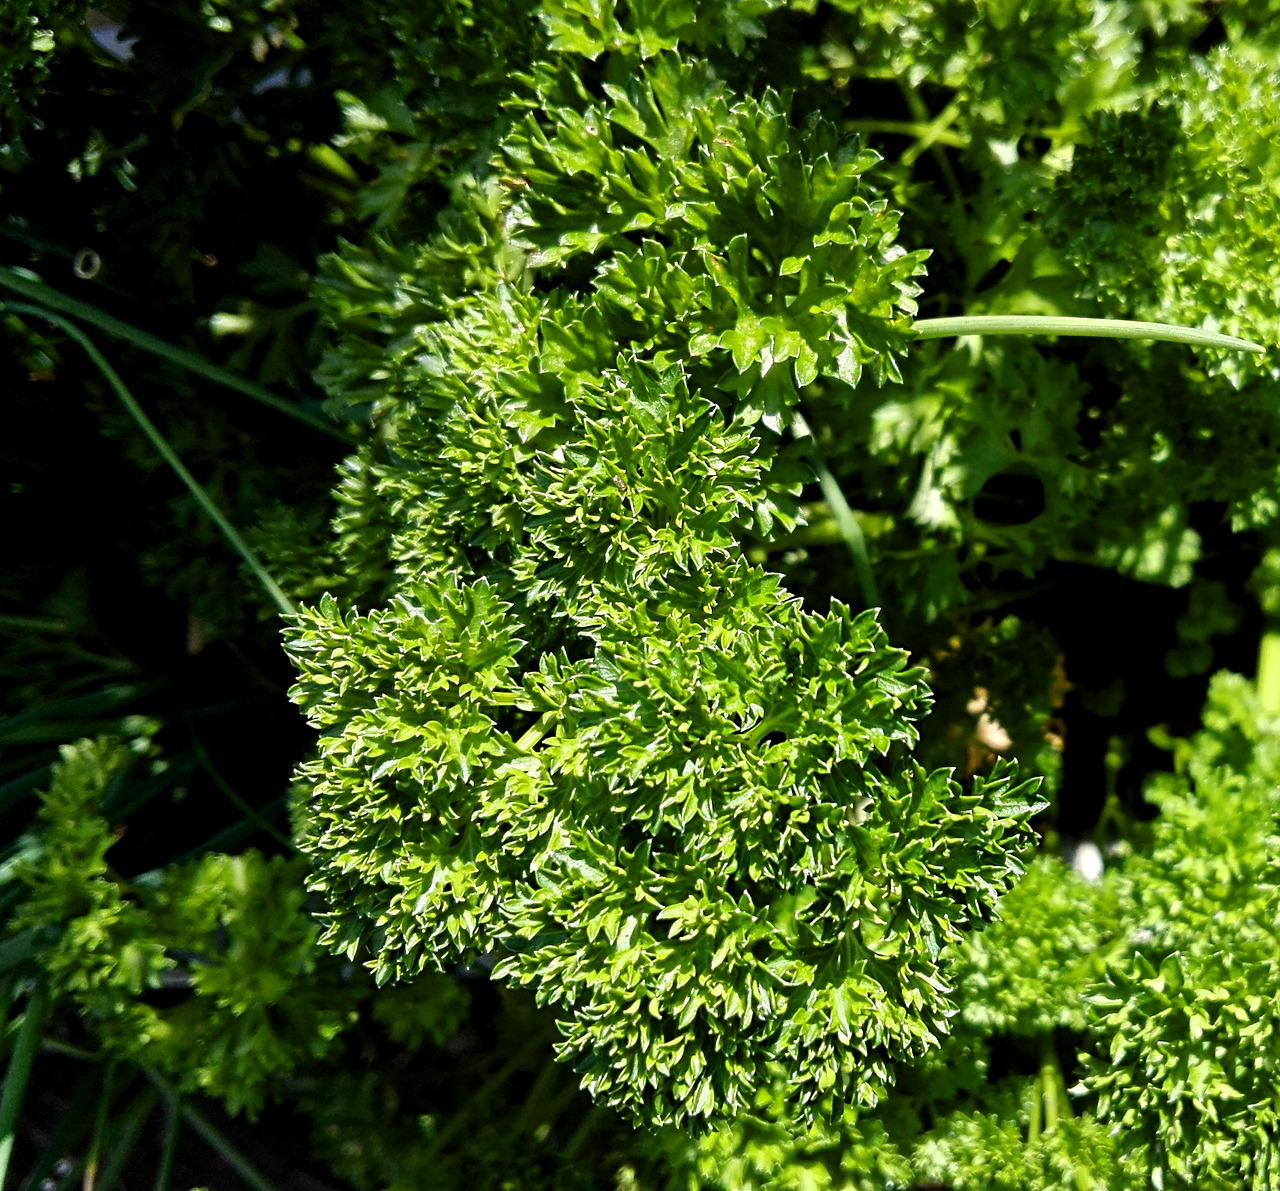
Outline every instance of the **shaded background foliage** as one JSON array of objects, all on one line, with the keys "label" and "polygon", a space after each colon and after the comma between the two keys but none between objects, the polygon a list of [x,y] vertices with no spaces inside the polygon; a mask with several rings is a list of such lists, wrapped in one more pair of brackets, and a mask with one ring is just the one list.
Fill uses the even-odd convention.
[{"label": "shaded background foliage", "polygon": [[[3,979],[12,1071],[39,1048],[9,1175],[35,1186],[45,1177],[216,1186],[1082,1187],[1275,1185],[1273,725],[1277,705],[1216,668],[1247,672],[1275,612],[1276,412],[1273,364],[1170,347],[991,340],[913,346],[897,383],[795,366],[813,443],[777,443],[782,517],[738,534],[751,561],[779,572],[811,610],[872,603],[824,490],[804,461],[815,446],[858,518],[890,639],[928,667],[938,700],[916,754],[969,780],[1006,752],[1046,779],[1041,853],[993,926],[951,957],[959,1014],[940,1052],[901,1069],[879,1108],[798,1127],[783,1064],[757,1088],[754,1110],[706,1139],[633,1132],[550,1059],[556,1025],[527,995],[492,983],[482,963],[383,988],[319,946],[285,809],[290,775],[312,743],[283,694],[293,678],[270,607],[73,340],[29,308],[73,298],[272,389],[290,409],[272,409],[82,318],[174,447],[295,598],[375,610],[396,585],[406,517],[386,488],[406,459],[395,439],[433,383],[424,350],[503,284],[538,302],[589,295],[612,258],[643,247],[634,228],[607,228],[609,194],[576,183],[545,134],[610,109],[616,88],[664,53],[698,60],[758,117],[788,90],[786,124],[874,148],[860,175],[901,217],[898,242],[929,253],[920,313],[1102,313],[1184,321],[1269,340],[1275,322],[1277,13],[1270,4],[918,0],[914,2],[479,0],[369,12],[301,1],[6,5],[0,20],[0,281],[4,410],[0,801],[5,826]],[[1105,876],[1091,882],[1062,863],[1058,849],[1086,838],[1107,846]],[[683,263],[656,261],[659,302],[676,303]],[[652,234],[674,255],[693,245],[675,224]],[[748,363],[758,341],[710,347]]]}]

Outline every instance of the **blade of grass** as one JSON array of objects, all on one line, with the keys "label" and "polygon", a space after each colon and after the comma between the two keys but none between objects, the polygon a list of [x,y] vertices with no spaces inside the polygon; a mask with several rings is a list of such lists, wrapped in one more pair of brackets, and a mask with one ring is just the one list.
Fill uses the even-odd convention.
[{"label": "blade of grass", "polygon": [[178,1104],[178,1110],[183,1121],[194,1131],[247,1183],[256,1191],[278,1191],[277,1187],[260,1172],[231,1142],[227,1137],[190,1104],[181,1101],[175,1088],[163,1077],[149,1068],[143,1067],[142,1071],[163,1095],[174,1097]]},{"label": "blade of grass", "polygon": [[45,1142],[42,1152],[29,1170],[19,1191],[38,1191],[60,1161],[76,1149],[87,1134],[93,1118],[89,1108],[95,1092],[94,1082],[89,1079],[82,1079],[77,1082],[75,1093]]},{"label": "blade of grass", "polygon": [[240,556],[281,613],[286,616],[296,613],[296,608],[261,563],[248,545],[186,468],[168,442],[146,415],[121,378],[84,333],[70,321],[52,312],[22,303],[8,303],[6,308],[31,314],[59,326],[81,346],[156,450],[184,484],[202,510],[217,527],[227,541]]},{"label": "blade of grass", "polygon": [[181,1097],[176,1094],[165,1094],[166,1123],[161,1145],[161,1152],[153,1191],[168,1191],[175,1155],[181,1119],[180,1113]]},{"label": "blade of grass", "polygon": [[0,1020],[5,1023],[3,1031],[0,1035],[0,1062],[6,1062],[15,1043],[24,1019],[20,1015],[16,1020],[10,1021],[10,1012],[20,992],[20,979],[12,974],[6,973],[0,976]]},{"label": "blade of grass", "polygon": [[855,575],[864,603],[869,607],[880,606],[880,597],[870,563],[864,534],[838,483],[816,448],[811,429],[798,411],[793,414],[792,431],[795,438],[806,442],[811,466],[815,471],[826,503],[852,558]]},{"label": "blade of grass", "polygon": [[128,1107],[111,1122],[112,1145],[93,1191],[112,1191],[135,1145],[143,1127],[157,1106],[159,1099],[155,1088],[145,1087]]},{"label": "blade of grass", "polygon": [[[0,267],[0,285],[51,308],[80,319],[109,335],[171,362],[194,374],[250,397],[256,401],[342,442],[353,445],[353,438],[321,417],[313,414],[240,375],[210,362],[198,353],[181,348],[161,338],[105,313],[95,306],[69,297],[47,285],[36,277],[13,269]],[[9,304],[8,309],[19,309],[18,304]]]},{"label": "blade of grass", "polygon": [[0,972],[6,972],[24,963],[41,952],[57,934],[57,928],[50,928],[46,926],[34,926],[21,931],[0,942]]},{"label": "blade of grass", "polygon": [[229,784],[216,769],[198,737],[193,732],[191,739],[192,747],[198,764],[236,809],[259,830],[287,848],[292,848],[292,842],[289,837],[268,820],[236,791]]},{"label": "blade of grass", "polygon": [[58,742],[98,733],[107,728],[101,720],[119,718],[115,713],[142,698],[159,690],[164,685],[160,679],[139,683],[113,683],[101,686],[87,694],[70,696],[32,707],[0,720],[0,745],[31,744]]},{"label": "blade of grass", "polygon": [[40,1037],[51,1008],[51,999],[47,986],[42,982],[37,982],[26,1007],[17,1035],[0,1096],[0,1189],[5,1186],[18,1122]]},{"label": "blade of grass", "polygon": [[1155,340],[1262,353],[1266,350],[1263,346],[1243,339],[1215,332],[1163,323],[1112,319],[1026,315],[976,315],[916,320],[911,329],[917,340],[966,336],[997,335],[1060,335],[1084,337]]},{"label": "blade of grass", "polygon": [[96,1184],[99,1165],[110,1107],[112,1102],[113,1085],[117,1067],[115,1060],[108,1060],[103,1069],[95,1121],[90,1143],[84,1162],[83,1191],[92,1191]]}]

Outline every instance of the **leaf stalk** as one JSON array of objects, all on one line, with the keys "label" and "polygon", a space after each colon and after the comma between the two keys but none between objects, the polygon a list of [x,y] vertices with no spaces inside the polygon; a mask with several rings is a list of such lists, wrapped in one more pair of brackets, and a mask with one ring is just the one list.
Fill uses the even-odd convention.
[{"label": "leaf stalk", "polygon": [[1265,347],[1244,339],[1211,331],[1165,323],[1131,320],[1039,315],[972,315],[916,320],[911,328],[916,340],[969,336],[998,335],[1059,335],[1079,337],[1152,340],[1259,353],[1265,353]]}]

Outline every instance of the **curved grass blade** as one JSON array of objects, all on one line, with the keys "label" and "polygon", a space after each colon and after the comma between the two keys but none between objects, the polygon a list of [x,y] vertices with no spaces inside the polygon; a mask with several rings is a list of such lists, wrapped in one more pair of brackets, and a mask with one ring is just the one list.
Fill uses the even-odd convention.
[{"label": "curved grass blade", "polygon": [[0,1095],[0,1189],[5,1183],[18,1121],[40,1037],[51,1008],[51,999],[47,986],[42,982],[37,982],[24,1011]]},{"label": "curved grass blade", "polygon": [[25,1181],[20,1185],[20,1191],[39,1191],[57,1183],[51,1177],[61,1161],[68,1155],[78,1150],[90,1131],[94,1118],[91,1108],[98,1087],[89,1078],[77,1080],[76,1089],[53,1129],[47,1136],[40,1154],[27,1172]]},{"label": "curved grass blade", "polygon": [[184,1122],[195,1132],[255,1191],[278,1191],[277,1187],[206,1118],[192,1106],[182,1099],[174,1086],[166,1079],[150,1068],[142,1067],[143,1074],[153,1083],[163,1096],[171,1098]]},{"label": "curved grass blade", "polygon": [[794,412],[792,422],[792,432],[795,438],[806,442],[810,464],[814,469],[827,505],[852,558],[855,575],[864,603],[869,607],[877,607],[880,603],[879,593],[871,567],[864,534],[836,479],[817,450],[810,427],[799,412]]},{"label": "curved grass blade", "polygon": [[106,313],[95,306],[67,296],[47,285],[34,275],[0,266],[0,285],[50,308],[78,318],[109,335],[166,360],[221,386],[241,393],[266,406],[347,444],[355,444],[352,437],[322,417],[308,411],[234,372],[210,362],[198,353],[184,349]]},{"label": "curved grass blade", "polygon": [[81,346],[159,454],[182,481],[198,504],[249,568],[283,616],[296,615],[296,608],[238,532],[223,515],[187,469],[164,437],[146,415],[123,381],[86,335],[75,324],[55,313],[22,303],[8,303],[5,308],[18,311],[42,318],[61,328]]}]

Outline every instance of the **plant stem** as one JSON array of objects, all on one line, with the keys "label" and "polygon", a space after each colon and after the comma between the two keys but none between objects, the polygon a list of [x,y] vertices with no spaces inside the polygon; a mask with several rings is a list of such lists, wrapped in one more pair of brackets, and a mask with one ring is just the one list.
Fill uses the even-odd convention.
[{"label": "plant stem", "polygon": [[553,710],[544,713],[520,738],[516,743],[516,750],[523,752],[533,749],[553,727],[559,714]]},{"label": "plant stem", "polygon": [[[109,335],[166,360],[219,385],[239,392],[273,409],[347,444],[355,443],[352,437],[320,416],[311,413],[235,372],[212,363],[198,353],[181,348],[161,338],[105,313],[95,306],[69,297],[47,285],[33,275],[27,276],[13,269],[0,267],[0,286],[21,294],[46,306],[81,319]],[[7,309],[19,309],[16,304],[7,304]]]},{"label": "plant stem", "polygon": [[50,1038],[43,1041],[40,1046],[40,1050],[53,1054],[57,1054],[87,1062],[101,1062],[103,1058],[102,1054],[69,1044],[57,1039]]},{"label": "plant stem", "polygon": [[1268,716],[1280,716],[1280,627],[1269,623],[1262,635],[1260,643],[1256,684],[1259,701],[1263,713]]},{"label": "plant stem", "polygon": [[796,410],[792,420],[792,433],[797,440],[807,440],[809,457],[822,490],[824,499],[849,550],[853,562],[855,575],[864,603],[869,607],[879,607],[880,597],[870,564],[865,538],[860,525],[835,478],[816,449],[811,429],[801,414]]},{"label": "plant stem", "polygon": [[4,1186],[15,1137],[18,1120],[42,1030],[51,1008],[51,998],[45,983],[39,982],[35,986],[26,1007],[17,1035],[0,1096],[0,1189]]},{"label": "plant stem", "polygon": [[1084,337],[1155,340],[1262,353],[1266,350],[1263,346],[1243,339],[1214,332],[1162,323],[1128,320],[1030,315],[976,315],[916,320],[911,329],[918,340],[964,336],[999,335],[1063,335]]},{"label": "plant stem", "polygon": [[258,829],[285,847],[292,847],[292,842],[288,836],[281,831],[250,804],[224,779],[214,766],[199,738],[192,728],[191,740],[193,752],[199,765],[224,795],[243,816]]},{"label": "plant stem", "polygon": [[927,124],[918,136],[915,144],[910,147],[902,154],[901,161],[903,165],[910,166],[924,153],[939,144],[946,143],[956,147],[964,147],[968,144],[966,140],[947,133],[947,130],[959,115],[961,108],[958,101],[953,101],[933,120]]},{"label": "plant stem", "polygon": [[165,1103],[166,1121],[162,1144],[161,1154],[154,1185],[155,1191],[168,1191],[179,1132],[181,1100],[177,1095],[164,1093]]},{"label": "plant stem", "polygon": [[433,1157],[440,1154],[458,1136],[485,1118],[483,1110],[495,1094],[510,1080],[512,1076],[546,1045],[545,1039],[535,1033],[491,1076],[457,1108],[445,1124],[426,1144],[425,1156]]},{"label": "plant stem", "polygon": [[920,151],[930,148],[934,144],[940,144],[955,148],[966,148],[969,140],[959,134],[948,131],[936,121],[920,121],[865,119],[857,119],[843,122],[843,129],[854,133],[902,135],[920,142]]},{"label": "plant stem", "polygon": [[1032,1145],[1039,1140],[1042,1131],[1043,1093],[1043,1070],[1033,1078],[1032,1096],[1030,1110],[1030,1119],[1028,1127],[1028,1146]]},{"label": "plant stem", "polygon": [[605,1121],[605,1111],[602,1105],[594,1104],[584,1115],[582,1120],[563,1146],[562,1157],[568,1162],[574,1159],[593,1130]]},{"label": "plant stem", "polygon": [[1062,1081],[1051,1037],[1045,1039],[1042,1045],[1041,1067],[1039,1078],[1044,1107],[1044,1132],[1047,1134],[1055,1129],[1060,1116],[1059,1088]]},{"label": "plant stem", "polygon": [[60,327],[81,346],[159,454],[182,481],[197,503],[247,565],[282,615],[290,617],[298,611],[238,532],[223,515],[187,469],[167,441],[146,415],[121,378],[84,333],[70,321],[55,313],[22,303],[10,303],[4,308],[38,316]]},{"label": "plant stem", "polygon": [[157,1105],[158,1098],[154,1089],[144,1087],[127,1109],[111,1122],[112,1146],[103,1163],[95,1185],[95,1191],[112,1191],[118,1180],[144,1126]]},{"label": "plant stem", "polygon": [[[953,204],[952,213],[953,232],[958,233],[967,226],[968,220],[963,192],[950,160],[940,147],[940,138],[934,135],[929,150],[937,165]],[[949,106],[938,119],[930,119],[927,106],[914,87],[904,80],[900,80],[899,89],[915,121],[930,127],[936,125],[938,120],[946,116],[946,122],[939,127],[944,129],[958,113],[958,107],[954,113]],[[968,237],[957,236],[956,243],[968,243]],[[916,160],[913,154],[911,161]]]},{"label": "plant stem", "polygon": [[92,1105],[96,1092],[95,1081],[88,1077],[75,1080],[75,1090],[53,1129],[42,1140],[41,1152],[27,1168],[25,1181],[20,1184],[20,1191],[47,1191],[50,1186],[57,1185],[54,1173],[66,1156],[80,1151],[83,1140],[91,1128],[92,1116]]},{"label": "plant stem", "polygon": [[276,1186],[265,1177],[217,1128],[192,1106],[182,1101],[176,1089],[163,1077],[149,1068],[143,1066],[142,1071],[164,1096],[170,1099],[185,1122],[255,1191],[277,1191]]},{"label": "plant stem", "polygon": [[103,1067],[101,1084],[94,1126],[88,1151],[84,1160],[83,1191],[93,1191],[97,1181],[97,1176],[112,1098],[113,1084],[118,1063],[113,1059],[109,1059]]}]

